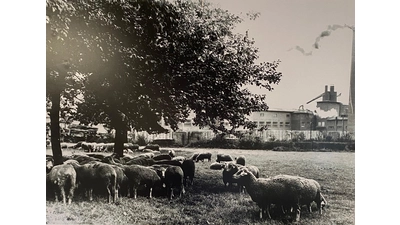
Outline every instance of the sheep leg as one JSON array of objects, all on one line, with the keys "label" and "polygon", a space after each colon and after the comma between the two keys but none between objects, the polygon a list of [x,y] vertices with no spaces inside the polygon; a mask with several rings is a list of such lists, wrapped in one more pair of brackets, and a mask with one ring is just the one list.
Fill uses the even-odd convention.
[{"label": "sheep leg", "polygon": [[185,189],[183,185],[181,187],[181,193],[184,194],[185,194]]},{"label": "sheep leg", "polygon": [[173,189],[172,188],[168,188],[168,193],[169,199],[170,201],[173,197]]},{"label": "sheep leg", "polygon": [[[312,209],[311,204],[310,202],[307,206],[309,212],[312,213]],[[318,204],[317,203],[317,205],[318,205]]]},{"label": "sheep leg", "polygon": [[57,191],[54,191],[55,197],[55,201],[58,202],[58,195]]},{"label": "sheep leg", "polygon": [[117,202],[119,194],[119,191],[117,187],[115,190],[114,198],[114,202]]},{"label": "sheep leg", "polygon": [[150,186],[149,191],[149,197],[151,200],[152,196],[152,188]]},{"label": "sheep leg", "polygon": [[60,188],[60,189],[62,197],[63,203],[64,204],[66,204],[66,196],[65,191],[63,187]]},{"label": "sheep leg", "polygon": [[271,219],[271,216],[269,211],[270,209],[270,204],[267,204],[266,207],[266,212],[269,219]]},{"label": "sheep leg", "polygon": [[299,205],[297,204],[295,209],[296,217],[295,215],[295,220],[296,222],[300,221],[300,215],[301,209]]},{"label": "sheep leg", "polygon": [[259,216],[261,220],[262,218],[263,210],[262,206],[259,211]]},{"label": "sheep leg", "polygon": [[135,188],[134,187],[133,192],[134,192],[133,197],[135,200],[137,197],[137,189]]},{"label": "sheep leg", "polygon": [[88,193],[89,197],[89,201],[93,201],[93,189],[91,188],[89,188]]},{"label": "sheep leg", "polygon": [[107,186],[108,199],[108,203],[111,203],[112,195],[111,191],[109,186]]},{"label": "sheep leg", "polygon": [[74,193],[75,187],[73,186],[72,185],[69,191],[68,200],[68,204],[71,204],[73,196],[74,196]]}]

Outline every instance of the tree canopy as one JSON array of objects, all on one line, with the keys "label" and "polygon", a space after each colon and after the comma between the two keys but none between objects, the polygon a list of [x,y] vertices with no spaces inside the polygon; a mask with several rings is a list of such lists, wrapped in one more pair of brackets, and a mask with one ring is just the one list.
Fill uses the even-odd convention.
[{"label": "tree canopy", "polygon": [[[214,7],[210,4],[191,1],[158,1],[146,0],[118,1],[104,0],[100,1],[82,0],[72,3],[60,0],[56,1],[47,1],[49,32],[47,43],[51,56],[47,61],[49,73],[48,78],[53,74],[68,74],[58,83],[47,83],[48,90],[56,86],[62,91],[72,87],[67,85],[70,79],[79,84],[85,100],[78,105],[78,117],[82,123],[106,123],[116,129],[115,151],[121,155],[125,132],[131,128],[153,132],[161,132],[166,130],[158,123],[162,120],[173,129],[188,116],[190,110],[195,112],[194,122],[201,127],[208,126],[217,131],[227,132],[222,121],[228,121],[232,128],[248,124],[246,117],[251,111],[266,110],[265,95],[254,94],[245,88],[248,85],[256,85],[268,90],[272,90],[271,84],[276,84],[280,81],[281,73],[276,70],[280,61],[257,63],[258,50],[254,45],[254,41],[246,35],[233,33],[233,28],[243,19],[222,9]],[[54,38],[52,30],[57,31],[62,38]],[[59,72],[66,68],[68,72]],[[57,67],[61,63],[62,67]]]}]

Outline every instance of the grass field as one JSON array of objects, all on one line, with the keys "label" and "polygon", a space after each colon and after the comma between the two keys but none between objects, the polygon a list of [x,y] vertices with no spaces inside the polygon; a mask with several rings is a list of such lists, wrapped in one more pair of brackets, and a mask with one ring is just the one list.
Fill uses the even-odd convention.
[{"label": "grass field", "polygon": [[[299,224],[324,224],[355,224],[355,153],[319,152],[281,152],[254,150],[202,149],[179,148],[175,150],[177,155],[190,156],[195,152],[210,151],[213,155],[213,162],[202,162],[196,163],[196,172],[193,186],[188,187],[184,196],[180,199],[174,199],[170,201],[164,196],[156,196],[150,199],[142,195],[136,199],[122,198],[115,204],[108,204],[105,197],[97,197],[92,203],[78,196],[69,207],[51,200],[46,200],[46,224],[216,224],[285,224],[289,221],[273,213],[273,219],[259,219],[258,206],[253,202],[248,194],[239,194],[236,189],[225,188],[222,181],[222,171],[209,169],[209,165],[214,162],[217,153],[223,153],[235,156],[244,155],[246,159],[246,164],[258,166],[262,177],[284,174],[297,175],[317,180],[322,185],[322,192],[328,203],[321,216],[316,212],[309,213],[303,207]],[[64,149],[63,154],[67,155],[71,152]],[[47,154],[51,154],[51,150],[47,150]]]}]

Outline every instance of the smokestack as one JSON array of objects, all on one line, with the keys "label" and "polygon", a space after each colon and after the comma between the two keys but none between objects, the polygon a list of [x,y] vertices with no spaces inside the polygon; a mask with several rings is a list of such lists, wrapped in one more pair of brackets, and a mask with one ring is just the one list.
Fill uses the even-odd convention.
[{"label": "smokestack", "polygon": [[335,102],[337,101],[337,92],[334,91],[334,86],[332,86],[334,85],[330,86],[330,94],[329,92],[330,97],[330,101]]},{"label": "smokestack", "polygon": [[325,93],[328,92],[328,85],[325,85]]},{"label": "smokestack", "polygon": [[355,112],[355,31],[353,27],[353,33],[352,52],[352,58],[351,65],[350,84],[350,88],[349,99],[349,103],[350,113],[354,114]]}]

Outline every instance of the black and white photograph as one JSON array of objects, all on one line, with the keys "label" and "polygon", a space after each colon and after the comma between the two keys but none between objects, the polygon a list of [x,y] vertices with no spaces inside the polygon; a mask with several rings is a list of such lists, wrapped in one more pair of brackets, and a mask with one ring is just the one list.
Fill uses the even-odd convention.
[{"label": "black and white photograph", "polygon": [[[42,142],[46,141],[45,224],[198,224],[211,225],[234,224],[310,224],[321,225],[332,224],[355,225],[355,169],[355,120],[355,56],[356,49],[355,0],[76,0],[46,0],[46,49],[45,58],[46,136],[38,129]],[[44,96],[41,96],[42,107],[44,112]]]}]

